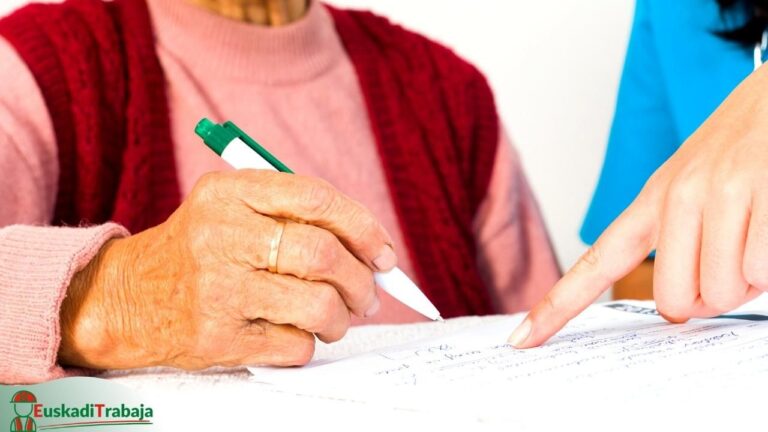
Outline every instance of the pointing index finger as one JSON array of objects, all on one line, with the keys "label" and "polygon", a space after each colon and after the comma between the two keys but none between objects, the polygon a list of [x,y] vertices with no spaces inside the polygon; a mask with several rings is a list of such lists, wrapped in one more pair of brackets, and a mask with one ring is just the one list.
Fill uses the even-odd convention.
[{"label": "pointing index finger", "polygon": [[654,246],[656,234],[656,217],[654,211],[636,201],[617,219],[563,277],[545,297],[533,308],[524,321],[510,336],[509,343],[518,348],[526,348],[541,345],[587,307],[615,282],[627,274],[646,258]]}]

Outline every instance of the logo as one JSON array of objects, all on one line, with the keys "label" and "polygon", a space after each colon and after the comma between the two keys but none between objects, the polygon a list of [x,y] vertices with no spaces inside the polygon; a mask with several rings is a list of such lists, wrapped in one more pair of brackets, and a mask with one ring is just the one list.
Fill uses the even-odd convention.
[{"label": "logo", "polygon": [[13,405],[13,409],[16,416],[12,420],[10,428],[10,432],[20,432],[25,431],[32,432],[36,432],[37,428],[35,420],[31,416],[34,404],[38,402],[35,395],[28,391],[22,390],[14,394],[11,401]]},{"label": "logo", "polygon": [[98,402],[71,405],[66,403],[48,405],[38,400],[37,396],[28,390],[20,390],[14,393],[10,401],[14,416],[11,421],[9,432],[32,432],[61,429],[74,430],[85,428],[90,429],[95,426],[105,427],[112,426],[141,426],[152,425],[154,411],[152,407],[141,404],[137,406],[130,406],[123,403],[116,405]]}]

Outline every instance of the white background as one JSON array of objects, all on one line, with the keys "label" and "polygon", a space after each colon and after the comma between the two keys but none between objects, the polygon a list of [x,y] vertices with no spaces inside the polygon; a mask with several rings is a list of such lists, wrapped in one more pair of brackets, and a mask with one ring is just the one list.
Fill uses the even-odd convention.
[{"label": "white background", "polygon": [[[331,0],[336,5],[372,9],[446,44],[480,67],[490,79],[503,120],[522,155],[532,186],[538,197],[562,265],[567,268],[582,252],[585,246],[578,240],[578,231],[599,172],[609,128],[633,11],[633,0],[439,0]],[[0,15],[26,2],[22,0],[0,0]]]}]

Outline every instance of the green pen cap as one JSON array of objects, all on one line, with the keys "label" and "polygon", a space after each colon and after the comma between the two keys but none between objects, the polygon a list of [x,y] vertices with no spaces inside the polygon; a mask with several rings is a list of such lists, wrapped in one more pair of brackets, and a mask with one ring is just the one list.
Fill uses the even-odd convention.
[{"label": "green pen cap", "polygon": [[208,146],[220,156],[224,150],[231,141],[238,137],[235,132],[211,121],[204,117],[195,127],[195,132],[205,143]]}]

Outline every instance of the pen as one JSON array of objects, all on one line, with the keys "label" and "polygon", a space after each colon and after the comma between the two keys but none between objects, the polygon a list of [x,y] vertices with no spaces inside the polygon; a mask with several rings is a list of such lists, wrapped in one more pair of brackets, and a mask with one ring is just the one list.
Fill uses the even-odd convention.
[{"label": "pen", "polygon": [[[232,166],[236,169],[251,168],[293,173],[290,169],[249,136],[230,121],[222,124],[217,124],[204,117],[196,126],[195,133],[202,138],[206,145]],[[402,303],[419,313],[430,319],[442,321],[442,317],[437,309],[411,279],[397,267],[387,272],[374,273],[375,281],[383,290]]]}]

